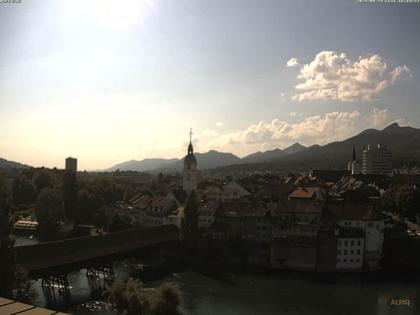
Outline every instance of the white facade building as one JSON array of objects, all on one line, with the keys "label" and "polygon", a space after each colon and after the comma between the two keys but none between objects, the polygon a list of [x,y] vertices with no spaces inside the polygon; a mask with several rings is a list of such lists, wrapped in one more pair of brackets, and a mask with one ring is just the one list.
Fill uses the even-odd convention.
[{"label": "white facade building", "polygon": [[376,213],[375,210],[365,206],[338,206],[331,207],[338,219],[337,255],[336,269],[360,269],[364,267],[373,269],[377,268],[382,255],[382,250],[384,239],[384,218]]},{"label": "white facade building", "polygon": [[364,242],[364,237],[362,233],[359,237],[357,234],[353,237],[340,236],[337,241],[337,254],[336,269],[361,269],[363,266]]},{"label": "white facade building", "polygon": [[392,174],[392,152],[382,145],[378,144],[377,146],[372,146],[368,145],[362,152],[362,161],[361,174]]},{"label": "white facade building", "polygon": [[150,204],[149,204],[145,210],[145,214],[143,218],[145,226],[150,227],[156,226],[167,225],[168,223],[168,217],[176,213],[177,207],[175,200],[169,198],[163,197],[154,197]]},{"label": "white facade building", "polygon": [[272,228],[271,217],[268,211],[265,215],[257,216],[256,221],[256,229],[255,238],[257,242],[270,242],[272,238],[272,233],[273,235]]}]

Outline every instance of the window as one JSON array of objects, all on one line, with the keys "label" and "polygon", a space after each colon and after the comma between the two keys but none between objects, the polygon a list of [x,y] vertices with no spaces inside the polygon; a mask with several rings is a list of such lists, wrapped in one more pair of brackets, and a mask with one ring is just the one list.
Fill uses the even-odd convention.
[{"label": "window", "polygon": [[347,249],[344,250],[344,255],[347,255],[348,253]]},{"label": "window", "polygon": [[348,246],[348,241],[346,241],[348,240],[344,241],[344,246]]},{"label": "window", "polygon": [[351,246],[354,246],[355,243],[353,239],[351,242]]},{"label": "window", "polygon": [[354,250],[352,248],[350,251],[351,256],[352,255],[354,254]]},{"label": "window", "polygon": [[357,254],[360,255],[360,249],[357,249]]},{"label": "window", "polygon": [[341,247],[341,240],[338,241],[338,246]]},{"label": "window", "polygon": [[361,246],[361,241],[359,239],[357,242],[358,247],[359,246]]}]

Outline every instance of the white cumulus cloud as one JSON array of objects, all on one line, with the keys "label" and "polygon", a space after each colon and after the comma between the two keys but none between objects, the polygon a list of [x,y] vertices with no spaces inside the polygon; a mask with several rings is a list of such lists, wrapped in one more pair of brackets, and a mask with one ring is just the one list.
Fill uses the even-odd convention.
[{"label": "white cumulus cloud", "polygon": [[388,120],[388,109],[386,108],[383,109],[373,108],[373,110],[368,120],[371,126],[376,127],[383,126]]},{"label": "white cumulus cloud", "polygon": [[287,63],[287,67],[294,67],[299,65],[299,63],[297,59],[298,58],[292,58],[290,59],[289,59]]},{"label": "white cumulus cloud", "polygon": [[289,116],[292,117],[302,116],[302,113],[298,112],[291,112],[290,111]]},{"label": "white cumulus cloud", "polygon": [[405,65],[395,68],[391,71],[387,71],[387,65],[378,54],[361,56],[356,60],[352,60],[344,53],[340,53],[333,51],[320,51],[309,64],[300,65],[298,79],[303,81],[296,86],[297,93],[291,97],[296,101],[319,100],[336,100],[349,102],[358,100],[365,101],[371,101],[377,98],[380,93],[402,76],[407,75],[411,75],[410,69]]},{"label": "white cumulus cloud", "polygon": [[390,75],[391,77],[391,83],[393,83],[396,81],[401,78],[411,78],[413,77],[410,69],[405,65],[401,66],[400,66],[391,71]]},{"label": "white cumulus cloud", "polygon": [[345,112],[336,111],[305,118],[299,122],[293,123],[277,119],[267,122],[262,121],[251,125],[244,129],[221,135],[212,139],[209,143],[209,148],[213,148],[217,150],[235,152],[238,154],[246,154],[260,150],[266,150],[280,147],[284,147],[295,142],[300,142],[307,145],[318,143],[323,144],[338,140],[342,140],[353,135],[357,130],[356,126],[360,118],[360,114],[357,110]]}]

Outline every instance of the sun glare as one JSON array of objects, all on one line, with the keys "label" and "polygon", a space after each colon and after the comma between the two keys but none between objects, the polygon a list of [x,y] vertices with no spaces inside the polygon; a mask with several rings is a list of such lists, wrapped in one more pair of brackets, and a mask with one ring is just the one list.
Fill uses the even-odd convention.
[{"label": "sun glare", "polygon": [[[108,0],[78,0],[69,2],[72,11],[77,11],[77,14],[81,19],[83,23],[89,25],[97,27],[122,28],[130,27],[143,24],[147,14],[153,8],[154,4],[152,0],[126,0],[122,1]],[[69,15],[74,16],[73,13]]]}]

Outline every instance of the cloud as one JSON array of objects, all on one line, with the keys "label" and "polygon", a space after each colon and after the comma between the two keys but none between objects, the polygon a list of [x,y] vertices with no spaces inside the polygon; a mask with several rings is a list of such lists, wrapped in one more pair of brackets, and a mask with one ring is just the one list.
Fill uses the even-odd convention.
[{"label": "cloud", "polygon": [[373,108],[373,110],[371,114],[368,119],[368,123],[369,122],[371,126],[376,127],[383,126],[388,120],[388,109],[386,108],[383,109]]},{"label": "cloud", "polygon": [[223,126],[223,123],[221,122],[216,122],[216,126],[219,127]]},{"label": "cloud", "polygon": [[413,76],[410,69],[405,65],[401,66],[400,66],[391,71],[390,75],[391,79],[391,83],[393,83],[399,79],[406,78],[412,78]]},{"label": "cloud", "polygon": [[378,54],[361,56],[353,62],[345,53],[338,53],[334,51],[320,51],[309,64],[300,65],[298,77],[302,82],[295,86],[297,93],[291,97],[297,101],[320,100],[336,100],[349,102],[356,101],[371,101],[377,99],[378,95],[402,76],[407,75],[411,75],[410,69],[404,65],[396,68],[389,72],[387,70],[387,65]]},{"label": "cloud", "polygon": [[207,136],[211,137],[218,136],[218,132],[215,131],[211,129],[207,128],[203,130],[200,134],[200,136]]},{"label": "cloud", "polygon": [[291,112],[290,111],[289,116],[292,117],[302,116],[302,113],[298,112]]},{"label": "cloud", "polygon": [[398,125],[404,127],[409,126],[413,126],[413,123],[410,121],[405,120],[407,119],[402,118],[398,118],[391,122],[392,123],[398,123]]},{"label": "cloud", "polygon": [[285,102],[286,101],[286,97],[285,93],[280,93],[280,98],[281,102]]},{"label": "cloud", "polygon": [[289,59],[287,63],[287,67],[294,67],[299,65],[298,60],[297,58],[293,58]]},{"label": "cloud", "polygon": [[299,122],[293,123],[277,119],[267,122],[262,121],[251,125],[244,129],[221,135],[209,141],[209,148],[212,148],[223,151],[233,151],[239,154],[246,154],[260,150],[266,150],[274,148],[287,146],[297,141],[309,145],[317,143],[323,144],[338,140],[342,140],[353,135],[356,130],[356,125],[360,118],[360,114],[357,110],[345,112],[337,111],[327,113],[323,115],[318,115],[305,118]]}]

